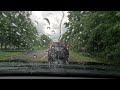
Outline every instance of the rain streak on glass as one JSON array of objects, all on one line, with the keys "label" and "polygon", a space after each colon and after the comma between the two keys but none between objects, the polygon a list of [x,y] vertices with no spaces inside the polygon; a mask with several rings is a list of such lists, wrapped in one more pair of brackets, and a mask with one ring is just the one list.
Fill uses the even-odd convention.
[{"label": "rain streak on glass", "polygon": [[5,17],[8,17],[3,13],[1,14]]},{"label": "rain streak on glass", "polygon": [[72,33],[74,30],[73,28]]},{"label": "rain streak on glass", "polygon": [[23,31],[26,31],[24,28]]},{"label": "rain streak on glass", "polygon": [[20,33],[16,32],[16,34],[20,36]]},{"label": "rain streak on glass", "polygon": [[46,42],[46,40],[42,40],[45,42]]},{"label": "rain streak on glass", "polygon": [[17,25],[13,23],[11,24],[15,27],[17,27]]}]

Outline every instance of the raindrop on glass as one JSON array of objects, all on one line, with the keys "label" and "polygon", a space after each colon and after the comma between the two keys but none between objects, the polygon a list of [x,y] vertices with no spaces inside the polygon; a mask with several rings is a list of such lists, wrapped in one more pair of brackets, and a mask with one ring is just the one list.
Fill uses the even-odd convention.
[{"label": "raindrop on glass", "polygon": [[1,14],[5,17],[8,17],[3,13]]},{"label": "raindrop on glass", "polygon": [[26,31],[24,28],[23,31]]},{"label": "raindrop on glass", "polygon": [[47,42],[45,40],[42,41]]},{"label": "raindrop on glass", "polygon": [[20,36],[20,33],[16,32],[18,36],[19,34]]},{"label": "raindrop on glass", "polygon": [[23,45],[23,43],[19,43],[22,45]]},{"label": "raindrop on glass", "polygon": [[66,37],[69,38],[69,36]]},{"label": "raindrop on glass", "polygon": [[11,24],[15,27],[17,27],[17,25],[13,23]]},{"label": "raindrop on glass", "polygon": [[80,35],[82,32],[79,32]]}]

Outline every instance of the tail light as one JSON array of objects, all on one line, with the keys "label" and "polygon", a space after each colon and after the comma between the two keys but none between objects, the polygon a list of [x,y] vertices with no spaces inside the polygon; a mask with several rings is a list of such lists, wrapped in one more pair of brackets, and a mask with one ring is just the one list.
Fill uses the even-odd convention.
[{"label": "tail light", "polygon": [[66,42],[65,46],[68,50],[68,44]]},{"label": "tail light", "polygon": [[58,43],[60,48],[61,45],[61,42]]}]

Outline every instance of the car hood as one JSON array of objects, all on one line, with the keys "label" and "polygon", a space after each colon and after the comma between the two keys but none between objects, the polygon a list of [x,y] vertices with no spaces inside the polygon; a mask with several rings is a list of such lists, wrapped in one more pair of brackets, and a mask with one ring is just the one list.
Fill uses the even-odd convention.
[{"label": "car hood", "polygon": [[51,65],[51,67],[48,66],[50,65],[46,63],[40,64],[42,63],[30,62],[1,62],[0,65],[0,75],[13,74],[17,75],[16,74],[26,75],[30,74],[28,75],[60,75],[75,76],[73,75],[78,76],[89,76],[91,75],[95,77],[96,76],[101,76],[103,77],[107,75],[108,76],[115,76],[120,77],[120,67],[118,66],[96,65],[92,65],[76,64],[61,65],[55,66],[56,65]]}]

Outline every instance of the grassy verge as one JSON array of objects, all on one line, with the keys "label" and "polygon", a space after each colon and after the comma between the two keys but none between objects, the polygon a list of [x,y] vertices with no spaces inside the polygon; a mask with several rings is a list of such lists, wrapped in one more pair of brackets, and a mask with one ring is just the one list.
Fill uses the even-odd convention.
[{"label": "grassy verge", "polygon": [[87,62],[98,62],[94,59],[86,56],[84,56],[81,54],[71,51],[70,52],[70,62],[78,62],[82,63]]},{"label": "grassy verge", "polygon": [[110,61],[104,58],[97,57],[93,57],[85,56],[81,53],[77,53],[72,51],[70,51],[70,62],[75,62],[82,63],[86,63],[90,64],[88,63],[93,64],[111,64],[115,65],[116,64],[120,64],[114,61]]},{"label": "grassy verge", "polygon": [[44,47],[34,46],[34,50],[45,50],[47,48]]},{"label": "grassy verge", "polygon": [[23,52],[2,52],[1,50],[0,55],[0,60],[8,59],[9,58],[17,56],[23,54]]}]

